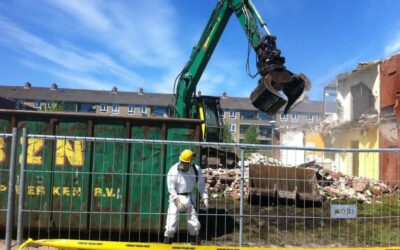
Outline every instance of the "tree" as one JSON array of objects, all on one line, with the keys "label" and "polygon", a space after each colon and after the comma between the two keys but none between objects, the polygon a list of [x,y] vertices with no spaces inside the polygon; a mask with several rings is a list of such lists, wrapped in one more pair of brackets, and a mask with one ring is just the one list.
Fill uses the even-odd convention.
[{"label": "tree", "polygon": [[243,143],[250,144],[259,144],[259,140],[257,138],[258,135],[256,126],[252,125],[254,126],[250,126],[246,131],[244,138]]},{"label": "tree", "polygon": [[300,127],[303,129],[310,129],[311,127],[311,125],[307,123],[303,123]]},{"label": "tree", "polygon": [[40,111],[55,112],[60,112],[65,111],[65,106],[64,102],[52,102],[48,104],[42,104],[40,108]]},{"label": "tree", "polygon": [[229,129],[229,126],[226,124],[225,123],[223,130],[223,142],[227,143],[231,143],[233,142],[233,138],[231,133]]}]

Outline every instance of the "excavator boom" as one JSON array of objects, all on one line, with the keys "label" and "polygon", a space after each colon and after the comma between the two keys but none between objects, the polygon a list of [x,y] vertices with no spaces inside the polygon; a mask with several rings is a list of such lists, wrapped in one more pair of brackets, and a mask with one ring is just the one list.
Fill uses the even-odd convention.
[{"label": "excavator boom", "polygon": [[[310,88],[310,81],[302,74],[294,74],[285,68],[285,59],[276,45],[276,38],[270,34],[267,26],[257,11],[251,0],[219,0],[198,43],[193,49],[191,57],[177,78],[177,83],[175,109],[175,116],[183,118],[199,118],[203,120],[203,139],[207,141],[222,141],[222,123],[219,117],[219,98],[207,96],[195,97],[196,87],[203,72],[232,14],[237,17],[248,39],[250,45],[256,53],[257,69],[260,79],[257,86],[251,94],[250,99],[253,105],[258,109],[270,115],[274,114],[285,105],[284,113],[288,112],[297,102],[301,101]],[[286,168],[270,166],[255,165],[250,168],[251,197],[260,196],[271,196],[277,198],[286,198],[319,201],[319,195],[315,191],[316,183],[315,172],[301,168]],[[202,163],[208,166],[213,159],[227,167],[237,167],[238,158],[235,154],[231,155],[220,148],[201,147]],[[276,174],[273,182],[277,184],[282,183],[283,173],[293,178],[284,178],[286,185],[268,185],[265,180],[271,180],[271,173]],[[282,92],[287,98],[283,97]]]},{"label": "excavator boom", "polygon": [[[257,68],[260,78],[258,85],[251,94],[250,99],[253,105],[258,109],[269,114],[274,114],[282,107],[286,104],[284,112],[287,113],[291,107],[301,100],[310,88],[310,81],[302,74],[298,75],[288,71],[284,65],[286,59],[281,56],[276,44],[276,38],[271,36],[266,24],[262,19],[251,0],[219,0],[213,11],[204,31],[198,43],[193,49],[190,59],[178,76],[176,81],[177,85],[176,91],[175,110],[175,117],[188,118],[194,118],[197,110],[195,95],[196,87],[205,68],[222,34],[231,15],[235,13],[248,39],[256,54],[257,62]],[[279,93],[282,92],[287,96],[287,100]],[[264,29],[264,34],[260,31],[259,26]]]}]

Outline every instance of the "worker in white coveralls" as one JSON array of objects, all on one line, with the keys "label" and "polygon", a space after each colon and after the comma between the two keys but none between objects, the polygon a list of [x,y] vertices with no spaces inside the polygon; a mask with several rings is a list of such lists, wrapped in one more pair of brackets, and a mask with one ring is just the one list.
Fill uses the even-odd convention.
[{"label": "worker in white coveralls", "polygon": [[167,183],[169,194],[169,204],[164,236],[164,243],[171,244],[175,233],[177,230],[179,213],[186,214],[187,223],[191,244],[200,244],[199,231],[201,227],[192,198],[192,191],[197,181],[200,196],[206,208],[208,208],[208,195],[205,186],[205,180],[199,167],[193,163],[194,157],[195,155],[193,151],[187,149],[182,151],[178,162],[171,167],[168,173],[167,179]]}]

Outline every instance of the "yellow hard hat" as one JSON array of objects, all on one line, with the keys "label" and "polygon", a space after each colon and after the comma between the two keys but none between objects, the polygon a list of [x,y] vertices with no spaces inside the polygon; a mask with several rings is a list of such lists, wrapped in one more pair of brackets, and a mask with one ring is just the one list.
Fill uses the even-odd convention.
[{"label": "yellow hard hat", "polygon": [[183,150],[179,158],[180,161],[183,162],[189,163],[192,159],[193,155],[193,153],[190,149],[187,149]]}]

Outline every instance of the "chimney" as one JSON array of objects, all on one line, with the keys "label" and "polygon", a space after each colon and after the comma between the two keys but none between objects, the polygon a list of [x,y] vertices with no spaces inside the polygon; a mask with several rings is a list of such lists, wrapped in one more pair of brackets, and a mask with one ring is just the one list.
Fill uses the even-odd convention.
[{"label": "chimney", "polygon": [[115,85],[112,89],[112,93],[117,93],[118,91],[118,90],[116,86]]},{"label": "chimney", "polygon": [[197,92],[197,96],[201,96],[201,94],[202,94],[200,90]]},{"label": "chimney", "polygon": [[227,98],[227,92],[225,90],[223,93],[223,98]]},{"label": "chimney", "polygon": [[144,89],[141,87],[139,90],[139,93],[137,94],[142,95],[144,94]]},{"label": "chimney", "polygon": [[56,83],[52,83],[51,88],[51,90],[55,90],[59,88],[58,87]]},{"label": "chimney", "polygon": [[24,88],[27,89],[31,88],[32,85],[31,84],[28,80],[26,83],[25,81]]}]

